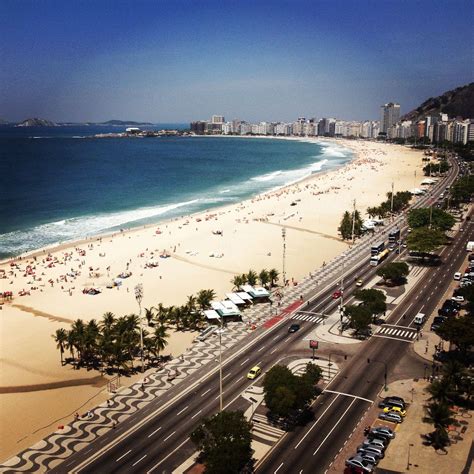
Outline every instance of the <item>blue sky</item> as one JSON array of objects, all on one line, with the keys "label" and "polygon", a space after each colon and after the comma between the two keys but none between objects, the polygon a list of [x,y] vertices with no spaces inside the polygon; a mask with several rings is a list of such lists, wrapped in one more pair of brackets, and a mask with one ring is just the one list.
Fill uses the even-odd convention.
[{"label": "blue sky", "polygon": [[233,1],[202,0],[196,1],[106,0],[0,0],[0,119],[19,120],[34,116],[59,121],[99,121],[111,119],[144,120],[155,122],[180,122],[209,118],[213,113],[248,120],[293,120],[299,116],[314,117],[330,116],[349,119],[379,118],[379,105],[389,101],[398,101],[405,113],[427,98],[474,80],[473,2],[461,0],[393,0]]}]

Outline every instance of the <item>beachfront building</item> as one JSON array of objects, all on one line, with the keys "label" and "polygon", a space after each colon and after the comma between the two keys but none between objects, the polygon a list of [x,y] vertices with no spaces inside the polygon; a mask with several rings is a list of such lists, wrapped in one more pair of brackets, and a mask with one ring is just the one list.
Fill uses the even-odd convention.
[{"label": "beachfront building", "polygon": [[249,122],[242,121],[240,124],[240,135],[250,135],[252,132],[252,124],[248,123]]},{"label": "beachfront building", "polygon": [[319,121],[318,126],[318,130],[317,134],[320,136],[327,136],[334,137],[335,135],[336,118],[323,118]]},{"label": "beachfront building", "polygon": [[190,126],[191,132],[192,132],[198,135],[203,135],[206,133],[207,127],[207,121],[193,121],[195,122],[191,122]]},{"label": "beachfront building", "polygon": [[400,105],[395,103],[391,102],[381,106],[381,128],[380,132],[386,134],[387,134],[389,129],[395,124],[399,121],[400,115]]},{"label": "beachfront building", "polygon": [[278,136],[287,136],[292,135],[292,126],[291,124],[279,122],[275,124],[274,130],[274,134]]}]

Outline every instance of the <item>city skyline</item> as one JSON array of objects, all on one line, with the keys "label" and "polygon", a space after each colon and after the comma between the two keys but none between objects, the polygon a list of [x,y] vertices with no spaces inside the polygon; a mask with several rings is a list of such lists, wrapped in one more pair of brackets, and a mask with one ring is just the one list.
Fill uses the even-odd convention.
[{"label": "city skyline", "polygon": [[[32,116],[59,122],[103,121],[114,119],[160,122],[186,122],[206,118],[217,112],[227,117],[253,121],[292,120],[299,116],[336,117],[351,120],[379,119],[381,105],[391,102],[400,103],[402,115],[427,99],[472,81],[472,44],[469,40],[472,7],[467,1],[441,2],[319,2],[297,1],[225,2],[218,5],[185,1],[171,2],[93,2],[23,1],[5,0],[0,26],[2,44],[0,80],[0,118],[17,122]],[[458,42],[464,31],[468,41]]]}]

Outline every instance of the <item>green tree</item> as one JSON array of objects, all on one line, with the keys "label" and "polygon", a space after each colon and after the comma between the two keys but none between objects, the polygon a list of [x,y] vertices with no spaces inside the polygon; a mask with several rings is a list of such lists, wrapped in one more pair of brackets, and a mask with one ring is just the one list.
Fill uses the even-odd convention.
[{"label": "green tree", "polygon": [[257,284],[258,278],[257,274],[255,271],[251,270],[250,269],[246,275],[246,280],[249,285],[254,286]]},{"label": "green tree", "polygon": [[347,211],[345,211],[339,227],[338,230],[340,233],[343,240],[348,240],[352,238],[352,219],[351,214]]},{"label": "green tree", "polygon": [[154,328],[153,335],[151,339],[151,349],[153,354],[158,357],[161,351],[165,349],[168,344],[168,334],[166,331],[166,327],[162,326],[158,326]]},{"label": "green tree", "polygon": [[445,243],[446,237],[443,232],[439,230],[434,228],[430,229],[427,227],[421,227],[412,230],[412,232],[408,235],[407,240],[407,245],[409,249],[415,251],[425,253],[429,253],[437,249]]},{"label": "green tree", "polygon": [[238,290],[241,286],[245,284],[246,280],[244,279],[242,275],[235,275],[231,281],[232,285],[233,283],[233,288],[234,290]]},{"label": "green tree", "polygon": [[270,283],[272,287],[275,286],[279,278],[279,273],[276,269],[272,268],[274,269],[270,269],[269,272]]},{"label": "green tree", "polygon": [[434,442],[434,447],[437,449],[442,449],[448,444],[449,440],[447,433],[448,426],[454,423],[453,413],[447,404],[436,402],[430,402],[425,408],[426,415],[423,419],[424,422],[432,424],[436,430],[432,433],[432,438]]},{"label": "green tree", "polygon": [[391,262],[377,269],[376,274],[384,279],[385,283],[389,281],[394,285],[400,285],[406,283],[406,278],[409,273],[409,269],[408,265],[404,262]]},{"label": "green tree", "polygon": [[453,398],[453,387],[443,379],[435,380],[427,387],[427,392],[431,395],[429,400],[434,401],[439,403],[448,404],[452,402]]},{"label": "green tree", "polygon": [[438,328],[437,333],[442,339],[450,342],[458,348],[464,358],[466,357],[468,352],[474,344],[474,321],[472,317],[468,315],[466,315],[456,318],[449,318]]},{"label": "green tree", "polygon": [[211,474],[239,474],[247,467],[252,465],[252,461],[251,434],[252,424],[245,419],[242,411],[223,411],[208,418],[204,419],[200,425],[191,433],[190,438],[200,452],[200,458],[206,466],[206,473]]},{"label": "green tree", "polygon": [[449,163],[445,160],[440,160],[440,162],[438,163],[430,163],[426,165],[423,169],[424,175],[428,176],[440,173],[442,174],[447,172],[450,168],[450,167]]},{"label": "green tree", "polygon": [[63,358],[64,351],[66,346],[67,346],[68,338],[67,331],[63,328],[61,328],[56,330],[55,334],[52,335],[52,336],[57,344],[57,348],[60,350],[61,364],[62,365],[64,365]]},{"label": "green tree", "polygon": [[263,269],[264,270],[261,270],[258,277],[261,285],[264,287],[268,284],[270,280],[269,273],[267,270]]},{"label": "green tree", "polygon": [[362,306],[368,309],[374,320],[375,320],[377,315],[383,314],[386,310],[386,296],[382,291],[374,289],[363,289],[361,290],[357,290],[353,293],[355,297],[362,302]]},{"label": "green tree", "polygon": [[211,304],[211,303],[214,299],[216,295],[214,290],[210,289],[206,289],[208,290],[201,290],[198,292],[197,299],[197,303],[202,312],[203,311],[210,308]]},{"label": "green tree", "polygon": [[356,335],[366,334],[369,328],[372,321],[372,316],[371,312],[367,307],[363,306],[349,305],[345,307],[345,313],[348,318],[350,323],[350,327],[354,329]]},{"label": "green tree", "polygon": [[455,225],[455,220],[452,215],[440,209],[434,208],[418,208],[414,209],[411,209],[408,214],[408,225],[414,229],[424,227],[428,227],[431,219],[431,229],[438,229],[444,232],[449,230]]}]

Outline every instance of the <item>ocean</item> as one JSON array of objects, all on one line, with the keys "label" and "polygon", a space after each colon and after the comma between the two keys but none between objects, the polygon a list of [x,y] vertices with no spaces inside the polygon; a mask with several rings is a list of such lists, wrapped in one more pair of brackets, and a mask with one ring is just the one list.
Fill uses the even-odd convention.
[{"label": "ocean", "polygon": [[[218,137],[111,138],[97,139],[89,137],[97,133],[120,132],[124,128],[114,127],[36,127],[22,128],[0,127],[0,260],[44,247],[112,231],[153,223],[223,205],[238,202],[255,195],[293,183],[311,174],[339,167],[352,158],[352,152],[332,142],[311,143],[295,141],[248,138]],[[185,128],[186,126],[163,124],[158,128]]]}]

